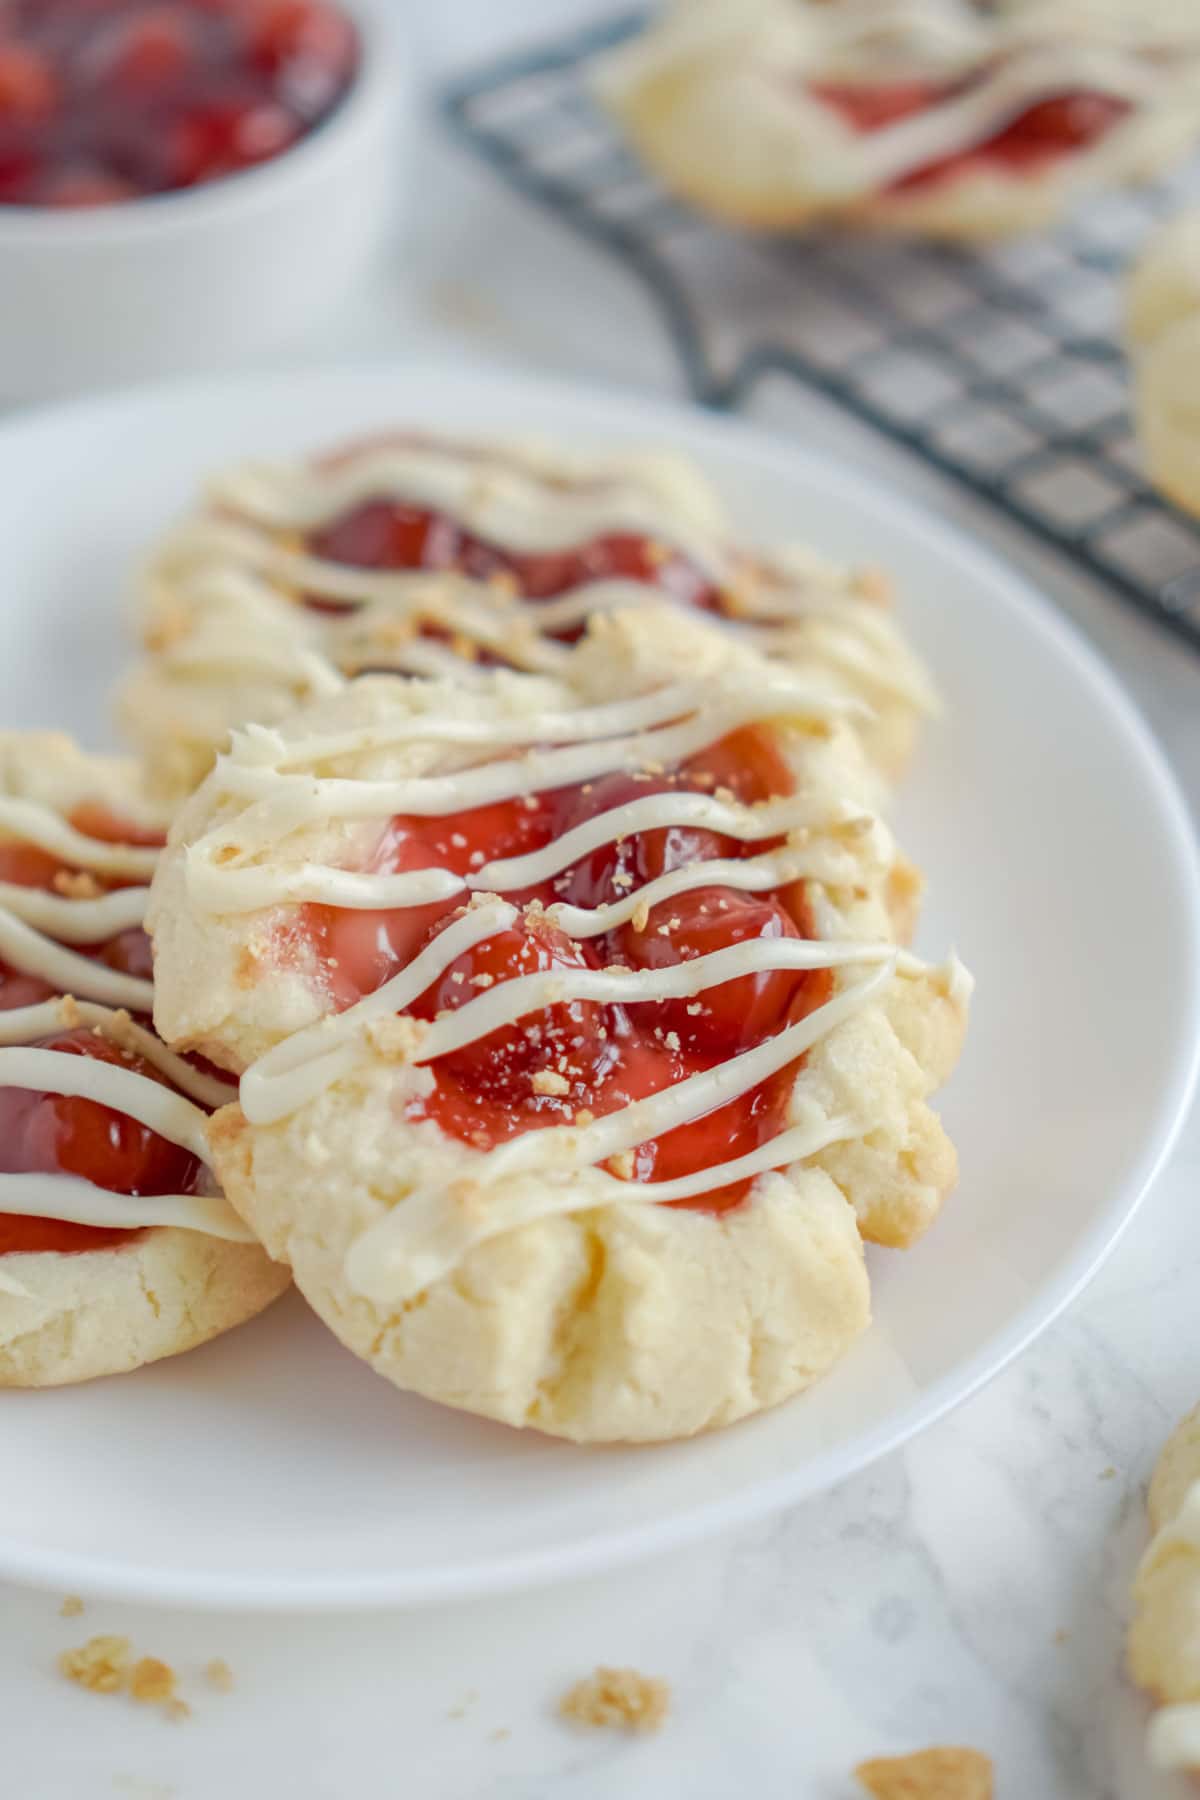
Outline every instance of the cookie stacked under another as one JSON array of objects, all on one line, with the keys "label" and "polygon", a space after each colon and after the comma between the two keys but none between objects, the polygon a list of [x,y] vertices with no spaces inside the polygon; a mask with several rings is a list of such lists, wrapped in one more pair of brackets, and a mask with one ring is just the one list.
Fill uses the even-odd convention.
[{"label": "cookie stacked under another", "polygon": [[233,725],[273,722],[367,669],[447,677],[466,687],[494,664],[550,674],[562,669],[589,616],[618,607],[673,603],[796,668],[822,689],[863,701],[859,725],[873,762],[889,780],[904,770],[921,718],[935,709],[931,683],[891,617],[886,583],[877,570],[848,571],[802,548],[759,549],[742,546],[717,494],[691,463],[663,454],[580,455],[558,446],[470,443],[402,433],[360,442],[330,456],[233,468],[213,479],[203,507],[169,534],[147,565],[142,622],[148,657],[123,690],[121,716],[160,793],[175,801],[204,775]]}]

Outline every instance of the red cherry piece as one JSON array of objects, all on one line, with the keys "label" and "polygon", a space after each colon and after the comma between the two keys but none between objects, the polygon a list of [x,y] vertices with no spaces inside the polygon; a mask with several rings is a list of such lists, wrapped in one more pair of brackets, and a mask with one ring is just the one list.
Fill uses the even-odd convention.
[{"label": "red cherry piece", "polygon": [[[618,935],[617,954],[637,968],[660,970],[745,943],[799,939],[801,934],[791,916],[776,897],[746,894],[734,889],[708,888],[679,896],[652,909],[645,929],[639,933],[629,924]],[[674,999],[637,1008],[636,1021],[641,1028],[676,1033],[684,1052],[709,1058],[728,1057],[756,1044],[782,1027],[804,975],[793,971],[768,971],[747,975],[705,990],[692,1000]]]},{"label": "red cherry piece", "polygon": [[[498,1030],[437,1061],[433,1114],[470,1140],[481,1134],[490,1143],[539,1123],[560,1123],[579,1106],[592,1103],[598,1073],[610,1051],[608,1009],[598,1003],[577,1001],[560,1003]],[[441,1012],[455,1010],[510,979],[542,972],[596,967],[587,950],[543,920],[522,923],[487,940],[454,961],[430,991],[411,1009],[417,1018],[433,1019]]]},{"label": "red cherry piece", "polygon": [[814,83],[810,89],[812,96],[842,114],[856,131],[867,134],[925,110],[938,99],[942,90],[930,82],[907,81],[867,86],[833,83]]},{"label": "red cherry piece", "polygon": [[367,501],[312,535],[308,543],[311,554],[321,559],[360,568],[405,570],[431,566],[430,541],[436,530],[436,517],[425,510],[381,501]]},{"label": "red cherry piece", "polygon": [[348,72],[353,65],[356,49],[355,31],[348,18],[321,0],[266,0],[259,7],[250,29],[251,54],[260,66],[270,72],[278,72],[297,62],[314,64],[340,75]]},{"label": "red cherry piece", "polygon": [[19,43],[0,42],[0,122],[41,123],[54,112],[59,100],[59,86],[52,64],[35,50]]},{"label": "red cherry piece", "polygon": [[[4,1087],[0,1091],[0,1169],[9,1173],[70,1173],[112,1192],[136,1195],[191,1193],[198,1183],[201,1165],[189,1152],[170,1143],[133,1119],[91,1100]],[[68,1054],[90,1057],[162,1081],[162,1077],[141,1057],[126,1055],[108,1041],[82,1028],[43,1040],[42,1047]]]},{"label": "red cherry piece", "polygon": [[179,83],[191,66],[197,49],[192,24],[186,12],[176,5],[164,5],[137,16],[121,27],[108,49],[107,65],[103,72],[107,79],[130,96],[159,94]]},{"label": "red cherry piece", "polygon": [[39,203],[53,208],[70,209],[85,209],[105,206],[135,197],[138,191],[132,183],[101,170],[68,169],[49,177],[42,185],[37,196]]},{"label": "red cherry piece", "polygon": [[[566,871],[554,884],[554,897],[576,906],[592,908],[617,902],[662,874],[693,862],[718,857],[739,857],[743,852],[739,842],[704,829],[673,825],[640,833],[603,845]],[[559,830],[563,832],[592,817],[653,795],[679,791],[685,784],[658,777],[642,780],[630,775],[615,774],[588,784],[590,792],[574,791],[573,801],[562,804]]]},{"label": "red cherry piece", "polygon": [[101,842],[148,848],[162,848],[166,841],[165,833],[156,827],[140,827],[97,803],[89,802],[78,806],[69,816],[69,821],[76,831]]}]

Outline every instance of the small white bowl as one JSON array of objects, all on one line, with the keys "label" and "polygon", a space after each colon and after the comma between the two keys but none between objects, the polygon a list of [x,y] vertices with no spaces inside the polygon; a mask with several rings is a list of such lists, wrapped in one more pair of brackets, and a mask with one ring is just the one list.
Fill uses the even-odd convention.
[{"label": "small white bowl", "polygon": [[144,376],[234,363],[245,355],[298,340],[345,296],[364,272],[394,218],[393,196],[402,171],[401,127],[406,118],[405,88],[380,8],[340,1],[359,29],[362,50],[358,74],[335,112],[308,136],[269,162],[198,187],[79,211],[0,206],[0,399],[30,400]]}]

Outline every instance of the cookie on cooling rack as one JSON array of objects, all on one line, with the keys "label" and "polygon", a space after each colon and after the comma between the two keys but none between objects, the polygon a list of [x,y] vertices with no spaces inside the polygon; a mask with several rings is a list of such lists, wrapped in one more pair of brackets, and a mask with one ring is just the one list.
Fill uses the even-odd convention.
[{"label": "cookie on cooling rack", "polygon": [[969,983],[956,963],[934,971],[897,949],[888,908],[900,862],[888,832],[869,811],[870,773],[837,704],[787,669],[667,611],[604,615],[553,678],[494,672],[476,687],[371,676],[270,731],[241,734],[178,818],[152,893],[160,1031],[241,1074],[241,1104],[218,1113],[210,1136],[227,1194],[335,1334],[396,1385],[480,1414],[584,1441],[667,1439],[725,1424],[794,1395],[823,1373],[867,1325],[869,1297],[860,1236],[905,1246],[928,1226],[955,1177],[955,1153],[926,1101],[959,1052]]},{"label": "cookie on cooling rack", "polygon": [[858,697],[870,708],[859,724],[873,759],[888,777],[900,773],[922,716],[935,706],[930,682],[893,622],[881,576],[841,569],[802,549],[763,551],[741,547],[715,491],[689,463],[667,455],[578,456],[558,447],[464,444],[414,434],[366,441],[327,458],[229,470],[211,483],[207,504],[160,545],[146,571],[145,632],[149,655],[122,695],[122,720],[165,791],[190,792],[236,724],[271,722],[365,669],[449,676],[465,684],[496,663],[536,672],[558,672],[589,615],[615,607],[668,600],[705,613],[833,691]]},{"label": "cookie on cooling rack", "polygon": [[600,94],[649,167],[682,197],[735,224],[786,232],[826,219],[902,232],[976,238],[1046,229],[1082,196],[1155,174],[1184,154],[1200,134],[1200,12],[1175,0],[1108,0],[1086,8],[1065,0],[917,0],[883,8],[874,0],[671,0],[663,16],[601,65]]},{"label": "cookie on cooling rack", "polygon": [[1137,429],[1150,478],[1174,503],[1195,514],[1200,510],[1200,210],[1191,209],[1174,218],[1153,235],[1135,265],[1127,292],[1127,335],[1132,359]]},{"label": "cookie on cooling rack", "polygon": [[1134,1680],[1151,1693],[1159,1707],[1151,1723],[1148,1743],[1152,1762],[1163,1768],[1200,1770],[1200,1411],[1199,1407],[1182,1421],[1163,1451],[1150,1488],[1148,1513],[1155,1535],[1142,1560],[1134,1585],[1134,1614],[1129,1637],[1129,1667]]},{"label": "cookie on cooling rack", "polygon": [[150,947],[141,919],[166,822],[143,799],[130,764],[84,754],[63,736],[1,734],[0,739],[0,1386],[49,1386],[119,1372],[192,1347],[254,1315],[287,1286],[287,1273],[271,1262],[219,1193],[206,1140],[207,1113],[230,1098],[230,1086],[169,1052],[148,1026],[153,1000]]}]

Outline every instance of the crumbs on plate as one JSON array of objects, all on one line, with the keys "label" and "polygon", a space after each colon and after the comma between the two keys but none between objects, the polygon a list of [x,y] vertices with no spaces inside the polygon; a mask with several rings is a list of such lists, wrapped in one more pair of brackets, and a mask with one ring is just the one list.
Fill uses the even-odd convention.
[{"label": "crumbs on plate", "polygon": [[974,1749],[955,1746],[938,1746],[903,1756],[873,1759],[857,1766],[854,1772],[861,1785],[877,1800],[993,1800],[993,1766],[990,1758]]},{"label": "crumbs on plate", "polygon": [[581,1725],[642,1733],[658,1731],[666,1719],[670,1704],[670,1686],[665,1680],[644,1675],[633,1669],[599,1666],[592,1675],[577,1682],[561,1698],[558,1709],[561,1716]]},{"label": "crumbs on plate", "polygon": [[85,1611],[84,1602],[80,1596],[72,1594],[64,1597],[59,1610],[61,1617],[68,1618],[80,1616]]}]

